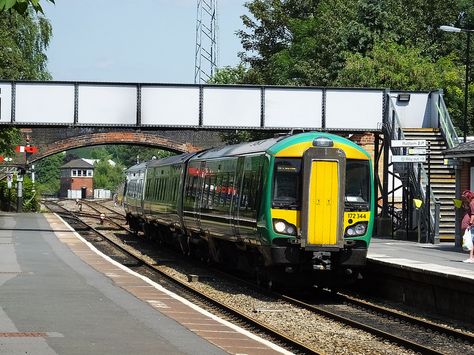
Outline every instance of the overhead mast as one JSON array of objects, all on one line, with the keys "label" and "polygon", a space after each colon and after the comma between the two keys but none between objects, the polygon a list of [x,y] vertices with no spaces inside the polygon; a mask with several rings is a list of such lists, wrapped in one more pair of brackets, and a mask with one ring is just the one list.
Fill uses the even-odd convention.
[{"label": "overhead mast", "polygon": [[216,72],[218,64],[218,40],[217,35],[218,31],[217,12],[217,0],[197,0],[196,34],[195,59],[195,64],[194,83],[198,84],[207,82]]}]

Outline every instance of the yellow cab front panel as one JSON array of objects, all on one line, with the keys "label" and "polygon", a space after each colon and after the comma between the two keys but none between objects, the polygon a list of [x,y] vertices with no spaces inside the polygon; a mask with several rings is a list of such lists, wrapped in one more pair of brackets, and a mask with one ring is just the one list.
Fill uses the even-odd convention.
[{"label": "yellow cab front panel", "polygon": [[339,189],[338,178],[339,174],[337,161],[323,161],[313,160],[311,163],[311,175],[309,186],[308,226],[307,243],[311,245],[335,245],[337,242],[337,231],[339,212],[338,199],[339,201]]}]

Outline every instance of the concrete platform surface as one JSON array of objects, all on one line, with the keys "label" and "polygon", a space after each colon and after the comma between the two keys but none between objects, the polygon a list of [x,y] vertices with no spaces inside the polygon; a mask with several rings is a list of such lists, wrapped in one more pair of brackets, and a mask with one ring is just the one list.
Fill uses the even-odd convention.
[{"label": "concrete platform surface", "polygon": [[262,354],[285,353],[282,349],[200,310],[148,280],[137,275],[99,253],[53,214],[16,214],[2,213],[0,217],[0,354],[190,354],[216,354],[233,353]]},{"label": "concrete platform surface", "polygon": [[372,260],[407,268],[411,268],[433,273],[456,276],[462,278],[474,280],[474,263],[463,263],[469,257],[469,253],[455,248],[454,243],[425,244],[414,242],[380,238],[373,238],[368,251],[368,258]]}]

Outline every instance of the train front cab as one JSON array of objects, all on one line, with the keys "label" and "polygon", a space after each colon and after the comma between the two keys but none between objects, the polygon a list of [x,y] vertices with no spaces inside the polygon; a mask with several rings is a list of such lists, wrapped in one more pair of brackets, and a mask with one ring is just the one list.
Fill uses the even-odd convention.
[{"label": "train front cab", "polygon": [[[272,192],[272,226],[276,236],[295,236],[286,240],[293,245],[285,246],[284,239],[274,238],[272,245],[272,257],[275,263],[285,266],[286,273],[292,273],[294,268],[298,268],[298,274],[304,271],[321,276],[317,271],[336,271],[352,278],[360,267],[364,266],[372,228],[371,209],[373,205],[371,187],[372,175],[368,156],[356,145],[348,141],[336,141],[323,135],[313,141],[292,145],[276,154],[274,162],[274,180]],[[293,185],[282,188],[286,182],[299,181]]]}]

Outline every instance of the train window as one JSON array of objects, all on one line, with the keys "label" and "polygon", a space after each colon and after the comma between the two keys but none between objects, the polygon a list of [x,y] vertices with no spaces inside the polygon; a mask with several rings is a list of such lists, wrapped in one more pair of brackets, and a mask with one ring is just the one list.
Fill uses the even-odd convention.
[{"label": "train window", "polygon": [[230,206],[231,202],[233,197],[236,192],[234,185],[234,179],[235,177],[233,173],[229,173],[229,178],[227,187],[226,202],[226,206]]},{"label": "train window", "polygon": [[367,161],[348,159],[346,163],[346,175],[345,198],[346,204],[350,203],[355,204],[364,204],[368,207],[370,196],[370,173],[369,162]]},{"label": "train window", "polygon": [[225,206],[227,194],[227,190],[229,175],[228,173],[223,173],[223,174],[221,182],[219,194],[220,196],[219,202],[219,206]]},{"label": "train window", "polygon": [[275,162],[273,188],[273,197],[272,208],[295,209],[299,208],[301,203],[301,158],[276,158]]},{"label": "train window", "polygon": [[244,173],[240,198],[239,208],[242,213],[241,214],[249,217],[253,217],[254,213],[251,212],[255,211],[256,180],[257,174],[252,171],[245,171]]},{"label": "train window", "polygon": [[219,204],[220,199],[220,195],[222,187],[223,176],[222,174],[218,174],[216,177],[215,186],[213,197],[214,198],[213,202],[214,206],[218,206]]}]

